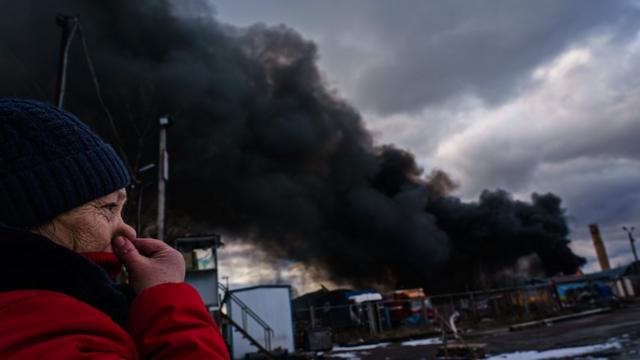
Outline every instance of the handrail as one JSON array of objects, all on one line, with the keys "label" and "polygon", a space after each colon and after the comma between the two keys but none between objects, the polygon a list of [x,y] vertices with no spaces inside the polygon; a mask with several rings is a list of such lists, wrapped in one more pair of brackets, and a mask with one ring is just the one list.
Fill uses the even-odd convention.
[{"label": "handrail", "polygon": [[[239,306],[242,312],[241,313],[242,324],[243,330],[247,331],[247,314],[262,327],[264,331],[265,335],[265,347],[269,352],[271,349],[271,338],[274,332],[272,328],[257,314],[248,306],[243,302],[239,298],[229,291],[229,289],[222,284],[218,282],[218,287],[225,293],[224,297],[227,301],[231,300],[238,306]],[[229,310],[227,308],[227,313]]]},{"label": "handrail", "polygon": [[220,316],[224,319],[230,324],[246,338],[251,344],[257,348],[259,352],[264,354],[267,359],[271,360],[275,359],[271,352],[265,348],[254,338],[249,334],[238,324],[226,314],[221,312]]}]

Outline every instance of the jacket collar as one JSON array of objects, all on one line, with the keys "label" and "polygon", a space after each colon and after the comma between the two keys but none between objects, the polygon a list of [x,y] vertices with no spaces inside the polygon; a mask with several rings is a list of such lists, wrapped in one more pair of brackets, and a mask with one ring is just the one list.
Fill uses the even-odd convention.
[{"label": "jacket collar", "polygon": [[0,224],[0,285],[0,292],[7,291],[34,289],[51,291],[63,293],[96,308],[112,318],[114,322],[123,325],[127,318],[129,304],[134,295],[132,290],[128,287],[114,284],[104,270],[87,258],[38,235],[26,231],[5,226]]}]

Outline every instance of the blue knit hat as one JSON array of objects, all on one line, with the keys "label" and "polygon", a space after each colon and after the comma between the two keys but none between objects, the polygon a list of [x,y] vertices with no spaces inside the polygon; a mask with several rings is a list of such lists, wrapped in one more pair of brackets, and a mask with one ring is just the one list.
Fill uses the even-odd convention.
[{"label": "blue knit hat", "polygon": [[44,223],[60,214],[100,197],[127,186],[130,182],[128,171],[111,146],[104,142],[74,115],[44,103],[31,100],[11,98],[0,98],[0,223],[18,228],[30,228]]}]

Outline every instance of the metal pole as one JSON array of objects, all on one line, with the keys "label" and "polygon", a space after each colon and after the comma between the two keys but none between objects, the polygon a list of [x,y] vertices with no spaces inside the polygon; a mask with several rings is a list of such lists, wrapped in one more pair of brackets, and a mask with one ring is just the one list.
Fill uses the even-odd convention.
[{"label": "metal pole", "polygon": [[366,310],[368,323],[370,334],[376,334],[377,332],[375,317],[374,312],[374,304],[373,302],[369,302],[364,306],[366,306]]},{"label": "metal pole", "polygon": [[629,229],[625,226],[623,226],[622,229],[627,233],[630,243],[634,257],[634,267],[636,262],[638,262],[638,258],[637,253],[635,247],[635,240],[632,234],[635,228],[633,227],[629,228]]},{"label": "metal pole", "polygon": [[155,164],[151,163],[146,165],[142,167],[137,170],[136,180],[136,184],[139,188],[138,191],[137,212],[136,231],[139,236],[142,229],[142,205],[144,189],[151,183],[146,183],[142,180],[142,174],[147,171],[155,167]]},{"label": "metal pole", "polygon": [[159,139],[158,186],[158,203],[157,226],[157,238],[164,241],[165,229],[165,193],[168,170],[168,156],[166,146],[166,133],[169,122],[168,117],[164,116],[159,119],[160,128]]},{"label": "metal pole", "polygon": [[66,72],[68,60],[68,55],[69,49],[77,28],[78,22],[78,18],[73,16],[57,15],[56,18],[56,24],[62,28],[62,35],[61,39],[56,86],[55,103],[57,107],[62,108],[64,99],[66,82]]},{"label": "metal pole", "polygon": [[316,326],[315,309],[313,305],[310,305],[309,308],[310,320],[311,324],[311,328],[315,328]]},{"label": "metal pole", "polygon": [[143,195],[144,187],[147,185],[143,183],[140,183],[140,187],[138,192],[137,211],[136,232],[139,237],[141,232],[142,204]]},{"label": "metal pole", "polygon": [[469,292],[470,296],[470,300],[472,308],[472,313],[474,320],[474,322],[477,322],[478,320],[477,306],[473,292]]}]

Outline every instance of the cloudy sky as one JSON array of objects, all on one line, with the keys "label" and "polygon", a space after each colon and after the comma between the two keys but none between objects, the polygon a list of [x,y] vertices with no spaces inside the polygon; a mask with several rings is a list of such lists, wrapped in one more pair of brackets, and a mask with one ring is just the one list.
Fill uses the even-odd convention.
[{"label": "cloudy sky", "polygon": [[329,86],[359,109],[378,143],[394,143],[413,152],[425,169],[440,168],[450,173],[460,185],[457,195],[471,201],[484,189],[503,188],[526,200],[532,192],[553,192],[562,197],[570,218],[574,251],[590,260],[584,270],[591,271],[598,269],[587,228],[588,223],[599,223],[613,265],[625,264],[632,256],[622,225],[640,225],[640,1],[501,1],[424,1],[420,0],[382,1],[220,0],[210,2],[218,20],[238,26],[286,24],[317,44],[320,65]]}]

